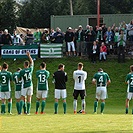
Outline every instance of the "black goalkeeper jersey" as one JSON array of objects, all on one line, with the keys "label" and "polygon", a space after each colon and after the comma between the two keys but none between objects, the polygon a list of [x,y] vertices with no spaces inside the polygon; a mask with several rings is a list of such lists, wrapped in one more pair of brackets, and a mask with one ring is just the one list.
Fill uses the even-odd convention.
[{"label": "black goalkeeper jersey", "polygon": [[55,89],[66,89],[67,75],[67,73],[63,71],[56,71],[53,75],[53,77],[55,81],[54,84],[55,82]]}]

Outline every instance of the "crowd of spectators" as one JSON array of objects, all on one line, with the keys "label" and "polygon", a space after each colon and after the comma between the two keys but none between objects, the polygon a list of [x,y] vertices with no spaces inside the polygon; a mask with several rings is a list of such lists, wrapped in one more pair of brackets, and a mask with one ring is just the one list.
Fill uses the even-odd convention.
[{"label": "crowd of spectators", "polygon": [[37,27],[34,33],[32,33],[30,29],[27,29],[25,37],[23,34],[17,34],[16,30],[14,30],[12,35],[11,35],[6,28],[4,31],[0,31],[0,44],[3,45],[7,44],[10,45],[25,45],[36,44],[45,43],[43,44],[50,43],[66,43],[66,56],[78,56],[81,58],[84,56],[88,57],[94,64],[98,58],[101,62],[103,58],[103,60],[106,61],[106,56],[109,54],[118,54],[118,62],[120,62],[120,56],[122,55],[123,63],[124,61],[125,55],[125,50],[126,42],[129,41],[132,45],[133,43],[133,20],[128,24],[124,23],[126,22],[121,22],[118,27],[114,24],[110,27],[106,27],[106,24],[103,24],[100,28],[99,26],[93,27],[89,25],[86,26],[86,29],[83,29],[82,25],[79,25],[78,28],[74,29],[71,27],[66,28],[66,32],[62,32],[60,28],[58,26],[55,30],[53,29],[47,29],[46,27],[42,33]]}]

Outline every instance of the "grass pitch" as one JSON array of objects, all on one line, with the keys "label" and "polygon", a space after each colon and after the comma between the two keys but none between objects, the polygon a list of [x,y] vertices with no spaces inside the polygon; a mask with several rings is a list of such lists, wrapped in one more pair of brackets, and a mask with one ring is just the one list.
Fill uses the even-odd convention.
[{"label": "grass pitch", "polygon": [[[125,105],[126,93],[127,85],[124,83],[126,75],[129,71],[129,66],[133,64],[132,60],[128,60],[124,63],[120,64],[115,60],[107,60],[107,62],[97,62],[96,64],[92,64],[86,59],[82,59],[76,58],[49,59],[36,59],[35,64],[33,75],[34,93],[32,101],[31,116],[24,115],[18,116],[16,112],[14,94],[14,84],[12,83],[13,108],[12,112],[14,114],[11,116],[7,114],[3,115],[0,115],[0,133],[58,133],[105,133],[126,133],[133,132],[133,117],[131,114],[131,110],[133,106],[131,101],[130,106],[129,114],[125,116]],[[72,106],[73,102],[73,95],[72,97],[74,83],[72,77],[73,71],[77,69],[77,62],[84,62],[84,70],[88,72],[88,77],[86,81],[86,94],[87,92],[86,101],[86,114],[84,115],[80,114],[74,115]],[[92,114],[93,110],[93,105],[95,97],[95,86],[92,85],[91,81],[95,72],[97,72],[99,67],[103,67],[104,71],[108,73],[111,79],[112,83],[108,87],[108,94],[109,98],[106,100],[105,109],[104,115],[98,114],[96,115]],[[39,66],[42,61],[45,61],[47,64],[47,68],[50,72],[49,85],[49,95],[46,102],[46,115],[39,115],[41,114],[36,115],[34,114],[35,110],[36,97],[36,80],[35,73],[39,68]],[[52,75],[57,69],[59,63],[65,64],[65,70],[68,76],[67,91],[67,113],[65,116],[63,113],[63,109],[61,99],[59,105],[59,114],[54,115],[54,86],[52,83]],[[18,67],[23,68],[23,59],[16,60],[15,62],[11,59],[1,59],[0,64],[6,61],[9,65],[9,71],[15,72]],[[78,110],[81,109],[81,101],[79,97],[78,102]],[[99,107],[98,113],[101,111]],[[100,107],[100,102],[98,106]]]},{"label": "grass pitch", "polygon": [[20,116],[14,115],[16,116],[2,116],[1,119],[1,126],[0,133],[14,133],[12,132],[21,133],[94,133],[101,133],[105,132],[110,133],[128,133],[133,132],[133,120],[132,115],[128,115],[122,114],[121,115],[117,114],[105,114],[103,115],[99,114],[95,115],[91,114],[84,114],[86,115],[80,114],[75,114],[77,115],[71,114],[65,114],[67,115],[59,114],[56,115],[52,114],[48,114],[42,115],[38,114],[38,115],[31,114],[30,116],[26,116],[24,115]]}]

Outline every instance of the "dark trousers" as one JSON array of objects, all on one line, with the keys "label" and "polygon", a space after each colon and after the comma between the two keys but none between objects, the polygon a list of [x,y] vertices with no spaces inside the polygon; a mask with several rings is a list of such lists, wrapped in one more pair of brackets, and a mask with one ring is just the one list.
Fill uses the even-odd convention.
[{"label": "dark trousers", "polygon": [[91,43],[93,42],[85,42],[86,46],[86,52],[88,57],[90,58],[91,56],[91,49],[93,44]]},{"label": "dark trousers", "polygon": [[91,57],[91,62],[93,63],[97,62],[96,61],[97,54],[92,54]]},{"label": "dark trousers", "polygon": [[121,46],[118,46],[118,62],[120,63],[121,62],[125,62],[125,51],[124,53],[125,47]]}]

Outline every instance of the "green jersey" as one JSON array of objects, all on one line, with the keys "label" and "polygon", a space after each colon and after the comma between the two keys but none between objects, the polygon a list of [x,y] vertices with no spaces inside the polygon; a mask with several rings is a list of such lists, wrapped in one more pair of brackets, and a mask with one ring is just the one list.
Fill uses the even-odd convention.
[{"label": "green jersey", "polygon": [[133,73],[129,73],[128,75],[127,73],[126,79],[125,81],[129,84],[128,85],[127,92],[133,92]]},{"label": "green jersey", "polygon": [[37,85],[37,89],[40,90],[48,90],[48,81],[49,75],[49,71],[45,70],[38,70],[36,73],[36,78],[38,79],[37,82],[38,82]]},{"label": "green jersey", "polygon": [[106,88],[107,82],[107,81],[111,80],[110,79],[108,74],[104,72],[98,72],[94,75],[93,79],[97,80],[96,81],[97,88],[98,87],[104,86],[103,87],[105,86]]},{"label": "green jersey", "polygon": [[0,80],[1,88],[1,92],[6,92],[11,91],[10,81],[12,81],[12,73],[8,71],[3,70],[3,71],[0,72]]},{"label": "green jersey", "polygon": [[40,42],[41,38],[41,32],[35,32],[34,35],[34,42]]},{"label": "green jersey", "polygon": [[23,88],[26,88],[32,86],[32,77],[33,69],[33,65],[32,65],[28,68],[24,68],[24,69],[20,71],[20,79],[22,79]]},{"label": "green jersey", "polygon": [[15,84],[15,91],[21,91],[22,85],[22,80],[20,80],[20,72],[15,72],[13,75],[13,80]]}]

